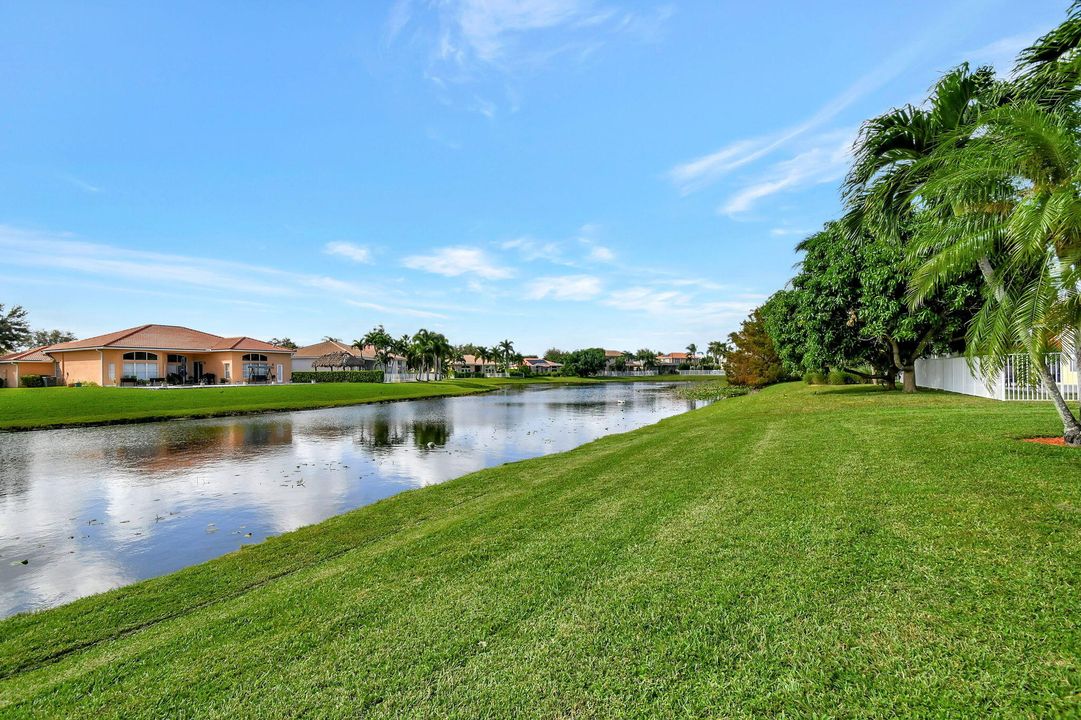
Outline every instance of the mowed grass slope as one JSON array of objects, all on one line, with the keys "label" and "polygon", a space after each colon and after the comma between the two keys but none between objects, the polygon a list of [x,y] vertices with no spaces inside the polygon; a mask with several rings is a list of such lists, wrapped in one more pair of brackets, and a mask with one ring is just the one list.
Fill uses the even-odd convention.
[{"label": "mowed grass slope", "polygon": [[170,576],[0,623],[0,717],[477,717],[1078,716],[1081,707],[1081,453],[1019,442],[1016,437],[1059,432],[1051,406],[998,403],[935,393],[906,396],[862,388],[817,388],[789,384],[711,406],[628,434],[607,437],[571,452],[490,469],[442,485],[401,495]]},{"label": "mowed grass slope", "polygon": [[189,417],[208,417],[273,411],[300,410],[377,402],[451,396],[485,392],[502,386],[542,383],[636,382],[644,380],[688,381],[717,379],[703,376],[679,377],[668,375],[649,378],[558,378],[541,377],[518,379],[499,378],[446,380],[434,382],[380,384],[366,383],[328,383],[239,387],[209,387],[170,389],[75,387],[41,388],[13,388],[0,390],[0,431],[150,421]]}]

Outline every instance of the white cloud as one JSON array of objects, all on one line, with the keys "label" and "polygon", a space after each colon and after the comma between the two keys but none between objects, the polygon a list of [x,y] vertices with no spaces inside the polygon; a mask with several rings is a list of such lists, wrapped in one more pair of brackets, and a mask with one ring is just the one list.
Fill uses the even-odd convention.
[{"label": "white cloud", "polygon": [[589,259],[601,262],[610,262],[615,259],[615,255],[613,251],[605,246],[596,245],[590,250]]},{"label": "white cloud", "polygon": [[977,49],[962,53],[958,61],[968,61],[972,67],[987,65],[993,66],[1000,77],[1007,77],[1011,76],[1018,55],[1022,50],[1031,45],[1038,38],[1049,31],[1052,27],[1046,27],[1041,29],[1013,35],[999,39]]},{"label": "white cloud", "polygon": [[58,176],[63,180],[86,192],[96,194],[102,192],[102,188],[94,185],[80,178],[70,174],[62,174]]},{"label": "white cloud", "polygon": [[835,181],[842,177],[849,165],[855,130],[830,132],[814,140],[812,146],[786,160],[774,164],[757,180],[744,187],[725,201],[718,210],[723,214],[733,216],[748,211],[761,199],[780,192]]},{"label": "white cloud", "polygon": [[898,49],[839,93],[827,101],[802,122],[783,130],[763,136],[736,140],[713,152],[676,165],[666,173],[669,179],[684,195],[699,190],[735,170],[771,154],[795,139],[827,123],[858,100],[882,87],[900,75],[916,61],[926,56],[931,48],[946,40],[953,40],[954,28],[960,19],[960,5],[948,11],[911,43]]},{"label": "white cloud", "polygon": [[513,269],[497,265],[481,249],[462,247],[447,247],[438,249],[431,254],[407,256],[402,262],[405,267],[451,277],[471,274],[486,279],[504,279],[512,277],[514,273]]},{"label": "white cloud", "polygon": [[367,263],[371,262],[371,253],[369,248],[351,243],[338,241],[340,242],[329,242],[324,247],[324,252],[327,254],[345,257],[359,263]]},{"label": "white cloud", "polygon": [[445,319],[449,316],[440,313],[404,307],[390,306],[377,303],[352,300],[347,299],[345,302],[352,306],[365,309],[375,310],[380,312],[415,317]]},{"label": "white cloud", "polygon": [[588,275],[568,275],[564,276],[541,277],[531,282],[527,289],[526,298],[536,300],[550,298],[557,300],[576,300],[580,301],[593,299],[601,293],[602,285],[599,278]]},{"label": "white cloud", "polygon": [[343,302],[381,300],[388,311],[404,314],[427,313],[409,306],[407,297],[398,291],[367,282],[362,285],[328,276],[293,272],[265,266],[206,258],[151,252],[78,240],[71,235],[28,231],[0,224],[0,254],[8,266],[36,269],[54,276],[86,275],[93,276],[124,291],[138,290],[145,284],[152,291],[162,291],[161,278],[167,278],[169,289],[184,290],[195,288],[220,292],[227,299],[236,298],[251,302],[259,298],[301,298],[310,296],[313,289],[326,291]]},{"label": "white cloud", "polygon": [[805,236],[810,235],[813,231],[797,227],[775,227],[770,230],[770,235],[776,237],[801,236]]},{"label": "white cloud", "polygon": [[[491,118],[498,113],[501,102],[493,97],[496,93],[508,95],[505,104],[512,113],[518,106],[518,91],[509,80],[542,70],[561,58],[572,63],[584,63],[610,41],[620,37],[641,43],[656,42],[673,10],[666,4],[630,10],[598,0],[447,0],[416,5],[399,0],[392,5],[385,23],[383,40],[389,46],[409,27],[412,31],[401,45],[410,51],[421,45],[428,47],[428,59],[423,73],[446,103],[460,105]],[[452,99],[454,86],[480,84],[485,82],[492,83],[486,98],[472,91],[461,98]]]},{"label": "white cloud", "polygon": [[568,264],[564,257],[564,253],[562,243],[555,241],[545,241],[526,236],[516,238],[501,242],[498,246],[504,250],[516,250],[523,260],[529,261],[542,260],[555,264]]}]

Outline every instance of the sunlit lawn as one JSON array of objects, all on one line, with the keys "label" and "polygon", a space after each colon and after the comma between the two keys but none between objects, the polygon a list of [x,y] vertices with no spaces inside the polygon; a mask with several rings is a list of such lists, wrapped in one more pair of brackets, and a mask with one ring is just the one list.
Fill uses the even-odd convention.
[{"label": "sunlit lawn", "polygon": [[175,717],[898,717],[1077,716],[1081,708],[1081,453],[1019,442],[1019,436],[1057,433],[1055,414],[1048,405],[992,402],[933,393],[905,396],[864,388],[810,388],[792,383],[711,406],[628,434],[608,437],[570,452],[490,469],[442,485],[403,494],[179,573],[0,623],[0,717]]}]

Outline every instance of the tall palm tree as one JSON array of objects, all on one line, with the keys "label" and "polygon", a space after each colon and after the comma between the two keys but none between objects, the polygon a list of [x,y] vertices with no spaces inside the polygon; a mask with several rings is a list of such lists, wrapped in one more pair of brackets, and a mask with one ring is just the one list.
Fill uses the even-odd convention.
[{"label": "tall palm tree", "polygon": [[708,352],[715,363],[720,363],[728,353],[729,347],[727,342],[719,341],[711,341],[708,346]]},{"label": "tall palm tree", "polygon": [[505,339],[498,344],[498,347],[502,354],[502,358],[506,369],[509,369],[514,351],[514,346],[512,341],[508,339]]},{"label": "tall palm tree", "polygon": [[694,342],[687,344],[686,349],[689,354],[691,363],[696,360],[697,350],[697,346]]},{"label": "tall palm tree", "polygon": [[[924,161],[941,146],[960,144],[983,112],[995,102],[997,86],[992,68],[982,68],[972,71],[966,63],[945,74],[934,87],[924,107],[906,105],[865,122],[854,148],[853,165],[844,183],[846,214],[842,224],[851,238],[858,238],[864,233],[891,238],[902,248],[910,248],[919,208],[914,202],[915,194],[930,173]],[[904,391],[916,392],[915,362],[933,338],[926,337],[903,343],[891,338],[893,361],[902,372]]]},{"label": "tall palm tree", "polygon": [[359,341],[354,341],[353,346],[363,350],[364,347],[369,346],[373,347],[375,351],[377,359],[382,366],[384,374],[387,370],[392,353],[392,347],[394,343],[394,338],[384,329],[383,325],[380,325],[370,331]]},{"label": "tall palm tree", "polygon": [[920,264],[912,277],[912,301],[918,302],[962,273],[978,266],[984,277],[986,290],[982,309],[968,332],[969,355],[981,357],[981,370],[991,376],[1003,372],[1008,356],[1023,347],[1039,381],[1051,397],[1063,423],[1065,442],[1081,446],[1081,424],[1067,405],[1048,365],[1049,355],[1063,345],[1072,345],[1075,362],[1081,362],[1081,143],[1081,114],[1073,105],[1044,105],[1027,99],[990,110],[981,118],[978,128],[964,144],[945,145],[924,163],[930,175],[917,195],[932,220],[924,225],[914,247]]}]

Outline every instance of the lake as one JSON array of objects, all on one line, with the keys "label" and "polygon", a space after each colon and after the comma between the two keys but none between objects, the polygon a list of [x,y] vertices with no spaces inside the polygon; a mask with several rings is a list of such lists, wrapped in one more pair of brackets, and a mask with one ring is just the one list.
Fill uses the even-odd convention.
[{"label": "lake", "polygon": [[195,564],[406,490],[430,485],[498,464],[564,451],[609,434],[625,432],[706,404],[681,398],[672,383],[607,383],[591,385],[520,386],[482,395],[214,419],[0,434],[0,616],[48,607]]}]

